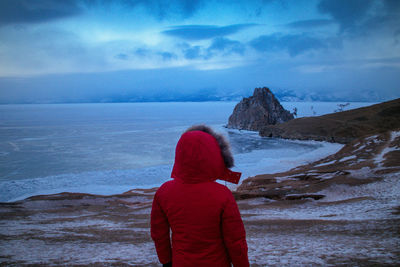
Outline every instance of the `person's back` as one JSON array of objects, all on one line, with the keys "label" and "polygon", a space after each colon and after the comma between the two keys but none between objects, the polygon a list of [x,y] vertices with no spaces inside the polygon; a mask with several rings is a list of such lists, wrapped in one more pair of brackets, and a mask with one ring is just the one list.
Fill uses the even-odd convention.
[{"label": "person's back", "polygon": [[[247,247],[245,232],[238,208],[232,194],[228,188],[216,182],[217,178],[238,180],[240,174],[229,171],[226,166],[234,165],[228,147],[224,144],[221,150],[221,139],[217,140],[214,133],[208,128],[202,126],[193,128],[183,134],[177,146],[174,166],[172,174],[174,180],[164,183],[156,193],[153,203],[151,222],[151,234],[155,243],[160,262],[164,264],[172,261],[173,266],[230,266],[231,262],[236,266],[248,266]],[[172,249],[170,239],[170,228],[172,232]],[[228,160],[224,154],[229,153]]]}]

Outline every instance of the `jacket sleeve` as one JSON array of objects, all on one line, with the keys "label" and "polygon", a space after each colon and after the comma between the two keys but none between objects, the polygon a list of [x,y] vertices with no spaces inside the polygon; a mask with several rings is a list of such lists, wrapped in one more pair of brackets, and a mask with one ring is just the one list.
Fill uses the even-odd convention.
[{"label": "jacket sleeve", "polygon": [[155,244],[155,245],[159,260],[163,264],[171,262],[172,258],[171,244],[170,239],[170,226],[166,216],[159,204],[158,200],[157,193],[156,194],[153,201],[151,215],[151,236]]},{"label": "jacket sleeve", "polygon": [[246,239],[246,235],[244,227],[237,204],[231,192],[229,192],[229,197],[222,214],[222,230],[225,246],[226,246],[233,265],[235,267],[245,267],[249,266],[248,255],[248,249]]}]

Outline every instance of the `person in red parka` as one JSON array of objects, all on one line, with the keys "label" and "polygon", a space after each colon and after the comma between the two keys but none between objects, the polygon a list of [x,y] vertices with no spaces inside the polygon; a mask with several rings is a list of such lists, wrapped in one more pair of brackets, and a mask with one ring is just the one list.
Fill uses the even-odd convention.
[{"label": "person in red parka", "polygon": [[[228,144],[224,137],[216,133],[210,128],[204,125],[198,125],[190,128],[182,135],[176,147],[175,160],[171,176],[173,180],[166,182],[157,190],[153,202],[151,214],[151,236],[154,241],[159,260],[164,266],[194,266],[219,267],[232,265],[236,267],[249,266],[245,229],[235,200],[230,190],[225,186],[216,182],[217,178],[238,184],[241,174],[227,169],[233,167],[233,158]],[[172,243],[170,237],[170,230],[172,234]]]}]

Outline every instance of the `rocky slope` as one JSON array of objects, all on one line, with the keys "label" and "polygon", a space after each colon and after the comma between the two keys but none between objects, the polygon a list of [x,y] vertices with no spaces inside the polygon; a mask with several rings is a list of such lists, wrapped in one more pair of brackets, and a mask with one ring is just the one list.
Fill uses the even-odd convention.
[{"label": "rocky slope", "polygon": [[385,175],[400,174],[400,131],[391,131],[380,134],[371,135],[360,138],[353,141],[346,145],[338,152],[321,160],[304,165],[283,173],[260,175],[246,179],[237,189],[235,193],[237,199],[241,199],[261,197],[278,200],[291,200],[308,198],[317,200],[326,197],[320,192],[334,185],[340,185],[340,184],[353,186],[376,182],[382,180]]},{"label": "rocky slope", "polygon": [[396,99],[391,101],[362,108],[341,112],[334,113],[316,117],[305,117],[296,119],[277,125],[264,125],[260,131],[260,136],[291,139],[310,140],[325,141],[341,143],[348,143],[362,136],[370,134],[382,133],[388,130],[392,130],[400,127],[400,99]]},{"label": "rocky slope", "polygon": [[274,125],[288,121],[294,118],[291,113],[283,108],[279,102],[268,88],[264,87],[265,88],[256,88],[252,97],[245,98],[236,105],[232,114],[229,118],[227,127],[230,128],[258,131],[262,129],[266,125]]}]

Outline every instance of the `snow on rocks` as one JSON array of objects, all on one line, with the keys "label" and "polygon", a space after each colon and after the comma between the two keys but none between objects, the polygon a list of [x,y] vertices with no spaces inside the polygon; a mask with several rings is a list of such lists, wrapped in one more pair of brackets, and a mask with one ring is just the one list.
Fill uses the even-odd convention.
[{"label": "snow on rocks", "polygon": [[350,155],[352,156],[344,157],[338,160],[340,161],[337,162],[342,162],[356,159],[358,157],[355,155]]},{"label": "snow on rocks", "polygon": [[399,143],[400,140],[398,140],[400,136],[400,131],[392,131],[390,135],[390,142],[385,146],[384,147],[379,154],[375,155],[375,164],[376,164],[378,168],[383,168],[385,164],[386,158],[389,153],[396,152],[400,153],[400,147]]},{"label": "snow on rocks", "polygon": [[304,196],[317,193],[336,184],[359,186],[368,183],[377,182],[385,178],[385,174],[390,173],[392,174],[400,172],[400,165],[399,154],[393,155],[399,151],[400,131],[395,131],[386,133],[372,135],[361,138],[350,143],[345,146],[337,153],[319,161],[298,167],[289,171],[281,173],[255,176],[245,180],[235,193],[236,199],[243,199],[255,197],[261,197],[285,200],[287,195],[296,194],[303,194]]},{"label": "snow on rocks", "polygon": [[315,165],[315,167],[318,167],[330,165],[335,163],[337,161],[335,160],[327,162],[326,162]]}]

